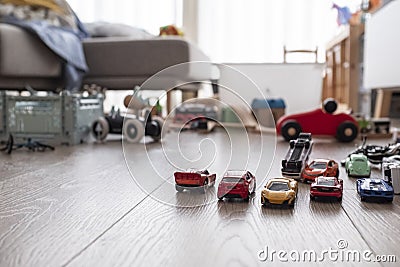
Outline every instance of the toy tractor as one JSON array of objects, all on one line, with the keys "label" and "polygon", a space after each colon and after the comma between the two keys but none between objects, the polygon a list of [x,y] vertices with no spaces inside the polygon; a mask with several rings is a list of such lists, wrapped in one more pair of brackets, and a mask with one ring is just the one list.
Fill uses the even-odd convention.
[{"label": "toy tractor", "polygon": [[125,106],[130,110],[134,111],[134,114],[128,113],[122,116],[119,109],[117,110],[113,107],[110,113],[103,117],[101,117],[92,124],[92,134],[97,141],[104,141],[108,134],[123,134],[124,138],[130,143],[138,143],[144,136],[148,136],[152,137],[154,141],[160,141],[162,137],[164,121],[161,117],[151,115],[151,109],[148,100],[144,100],[139,97],[127,96],[124,101]]}]

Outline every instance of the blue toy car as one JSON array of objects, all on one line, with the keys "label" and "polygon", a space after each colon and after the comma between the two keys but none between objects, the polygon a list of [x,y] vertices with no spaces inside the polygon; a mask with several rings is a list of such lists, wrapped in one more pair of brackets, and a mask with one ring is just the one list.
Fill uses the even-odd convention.
[{"label": "blue toy car", "polygon": [[375,200],[383,200],[388,202],[392,202],[393,200],[394,195],[394,191],[392,187],[385,181],[381,179],[362,178],[357,180],[357,191],[360,196],[362,202],[368,199]]}]

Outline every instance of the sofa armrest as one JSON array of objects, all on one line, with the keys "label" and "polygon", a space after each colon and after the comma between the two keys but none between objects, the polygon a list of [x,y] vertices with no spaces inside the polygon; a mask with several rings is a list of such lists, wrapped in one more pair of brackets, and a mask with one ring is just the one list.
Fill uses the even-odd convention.
[{"label": "sofa armrest", "polygon": [[61,60],[34,35],[18,27],[0,22],[0,77],[15,78],[23,79],[24,77],[35,78],[56,78],[61,76],[62,68]]}]

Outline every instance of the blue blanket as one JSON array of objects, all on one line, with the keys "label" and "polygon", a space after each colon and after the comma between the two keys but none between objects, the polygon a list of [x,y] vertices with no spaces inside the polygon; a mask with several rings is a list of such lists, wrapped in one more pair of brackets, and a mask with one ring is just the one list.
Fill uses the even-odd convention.
[{"label": "blue blanket", "polygon": [[57,27],[41,21],[27,21],[19,20],[13,17],[7,16],[1,19],[1,22],[18,26],[27,30],[38,36],[43,42],[49,48],[64,61],[64,65],[63,74],[65,82],[64,83],[67,90],[74,91],[80,89],[83,77],[88,70],[82,44],[81,39],[88,36],[78,19],[77,20],[79,31],[74,31],[71,29],[61,27]]}]

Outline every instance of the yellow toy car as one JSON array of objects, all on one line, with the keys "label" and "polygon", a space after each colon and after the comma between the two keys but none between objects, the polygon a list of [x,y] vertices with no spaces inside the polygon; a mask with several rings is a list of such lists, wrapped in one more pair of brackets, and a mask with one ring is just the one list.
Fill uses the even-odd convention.
[{"label": "yellow toy car", "polygon": [[280,205],[288,205],[293,207],[295,202],[298,190],[298,183],[294,179],[286,178],[274,178],[269,180],[265,187],[261,193],[261,202],[264,206],[273,204]]}]

